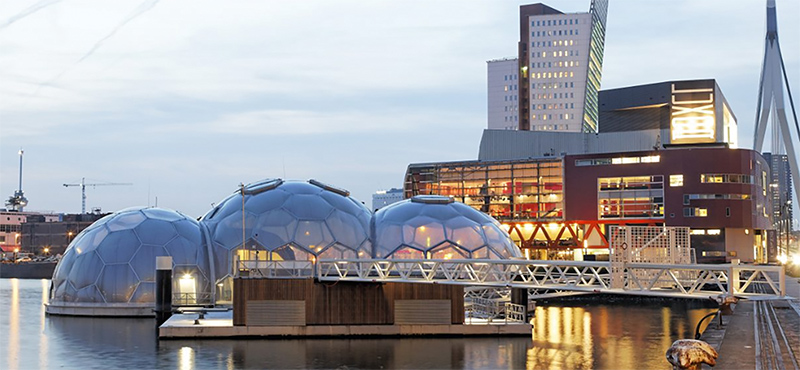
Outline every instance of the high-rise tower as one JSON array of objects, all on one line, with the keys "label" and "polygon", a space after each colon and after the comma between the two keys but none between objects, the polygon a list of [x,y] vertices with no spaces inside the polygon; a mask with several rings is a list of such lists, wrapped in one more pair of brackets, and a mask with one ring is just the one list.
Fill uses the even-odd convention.
[{"label": "high-rise tower", "polygon": [[[784,87],[789,100],[789,105],[793,115],[796,135],[800,135],[800,130],[784,63],[782,57],[778,38],[776,8],[775,0],[767,0],[767,29],[756,114],[754,149],[760,153],[763,149],[767,125],[771,122],[772,130],[772,154],[781,156],[785,153],[794,186],[794,195],[800,200],[800,171],[798,167],[798,158],[793,145],[793,137],[788,123],[784,98]],[[792,189],[787,183],[786,189],[772,189],[780,194],[785,194],[787,201],[791,203],[790,193]]]},{"label": "high-rise tower", "polygon": [[[489,128],[596,133],[598,129],[598,93],[600,86],[608,0],[592,0],[589,13],[565,13],[541,3],[520,6],[520,35],[517,59],[494,60],[488,63]],[[508,68],[515,67],[513,71]]]}]

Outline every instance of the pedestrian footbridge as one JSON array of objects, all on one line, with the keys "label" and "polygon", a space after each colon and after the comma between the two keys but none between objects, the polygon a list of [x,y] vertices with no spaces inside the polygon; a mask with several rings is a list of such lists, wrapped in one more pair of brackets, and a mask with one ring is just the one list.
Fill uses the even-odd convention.
[{"label": "pedestrian footbridge", "polygon": [[239,261],[239,275],[279,278],[314,278],[321,281],[392,282],[465,285],[475,287],[514,288],[527,289],[532,299],[556,296],[597,293],[663,297],[707,299],[727,295],[750,299],[779,299],[785,296],[786,290],[784,270],[782,266],[735,264],[666,264],[581,261],[525,260],[442,260],[422,259],[416,260],[358,259],[322,260],[312,261]]}]

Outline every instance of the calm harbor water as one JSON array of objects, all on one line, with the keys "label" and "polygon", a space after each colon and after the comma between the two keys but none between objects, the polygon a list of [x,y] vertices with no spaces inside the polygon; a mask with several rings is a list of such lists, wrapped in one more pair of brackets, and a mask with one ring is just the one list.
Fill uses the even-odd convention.
[{"label": "calm harbor water", "polygon": [[154,368],[177,369],[292,368],[403,368],[424,369],[457,368],[522,369],[670,369],[663,354],[675,339],[691,338],[697,321],[711,310],[696,303],[679,302],[663,303],[576,303],[572,306],[537,307],[532,337],[495,338],[327,339],[255,340],[181,340],[157,341],[153,319],[121,319],[45,316],[43,305],[46,301],[49,280],[0,279],[0,369],[63,369]]}]

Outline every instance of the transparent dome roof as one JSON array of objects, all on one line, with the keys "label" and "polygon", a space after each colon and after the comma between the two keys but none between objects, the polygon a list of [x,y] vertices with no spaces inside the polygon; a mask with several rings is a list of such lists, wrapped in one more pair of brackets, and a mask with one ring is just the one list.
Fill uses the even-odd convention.
[{"label": "transparent dome roof", "polygon": [[[239,190],[222,201],[199,221],[208,228],[212,246],[218,281],[232,275],[232,265],[234,253],[239,253],[240,258],[267,260],[311,260],[315,258],[337,259],[348,258],[370,258],[371,244],[368,237],[371,212],[362,204],[349,196],[347,191],[313,180],[305,181],[284,181],[280,179],[269,179],[250,184]],[[244,251],[237,252],[242,246],[244,242]]]},{"label": "transparent dome roof", "polygon": [[395,203],[377,211],[373,217],[372,230],[372,238],[375,258],[416,259],[428,258],[433,259],[504,259],[522,256],[521,252],[496,220],[462,203],[454,202],[450,197],[434,196],[416,196],[410,199]]},{"label": "transparent dome roof", "polygon": [[207,258],[198,222],[176,211],[157,208],[128,208],[100,219],[79,233],[70,244],[56,267],[52,281],[51,302],[153,304],[155,291],[155,261],[157,256],[171,256],[173,260],[173,270],[175,274],[193,277],[198,292],[208,291],[209,285]]}]

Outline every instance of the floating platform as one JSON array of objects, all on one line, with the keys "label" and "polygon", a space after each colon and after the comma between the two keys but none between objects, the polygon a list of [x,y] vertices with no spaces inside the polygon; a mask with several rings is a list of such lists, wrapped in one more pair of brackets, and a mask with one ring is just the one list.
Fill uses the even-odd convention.
[{"label": "floating platform", "polygon": [[292,325],[252,326],[233,326],[233,312],[222,312],[206,313],[201,320],[198,314],[176,314],[169,319],[158,329],[159,339],[234,338],[248,337],[252,338],[301,337],[350,337],[367,336],[371,337],[434,336],[530,336],[532,332],[532,325],[527,323],[508,323],[501,321],[489,322],[472,318],[471,323],[463,324],[385,325],[318,325],[298,326]]}]

